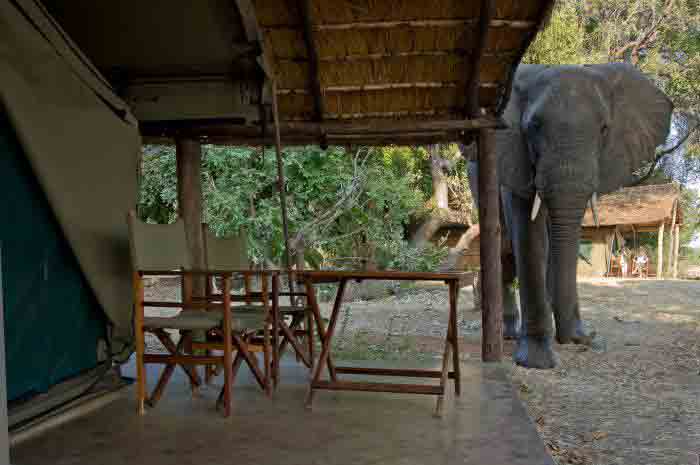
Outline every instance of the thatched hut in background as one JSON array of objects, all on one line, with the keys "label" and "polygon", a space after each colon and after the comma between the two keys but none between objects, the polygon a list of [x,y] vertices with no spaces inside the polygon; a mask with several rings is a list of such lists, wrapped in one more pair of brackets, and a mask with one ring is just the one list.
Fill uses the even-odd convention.
[{"label": "thatched hut in background", "polygon": [[[579,276],[618,276],[622,274],[616,265],[616,259],[623,249],[629,250],[633,256],[640,250],[640,238],[645,234],[654,234],[658,236],[656,253],[650,255],[649,277],[677,277],[679,265],[679,241],[680,229],[683,223],[682,210],[679,205],[680,189],[675,183],[656,185],[649,185],[624,188],[617,191],[600,197],[598,203],[598,226],[596,226],[591,210],[587,209],[584,217],[578,270]],[[670,238],[664,244],[664,236]],[[628,270],[631,275],[632,264]]]}]

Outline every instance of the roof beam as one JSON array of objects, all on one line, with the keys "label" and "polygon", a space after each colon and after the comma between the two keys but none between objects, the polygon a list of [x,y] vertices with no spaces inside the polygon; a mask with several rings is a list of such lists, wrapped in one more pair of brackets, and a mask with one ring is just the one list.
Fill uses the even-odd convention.
[{"label": "roof beam", "polygon": [[[379,21],[371,22],[354,22],[316,25],[312,28],[317,31],[328,31],[389,28],[406,27],[418,28],[419,27],[429,27],[433,28],[466,26],[479,24],[481,20],[471,19],[444,19],[422,20],[414,20]],[[537,22],[533,21],[493,19],[489,22],[490,27],[499,28],[527,29],[537,26]]]},{"label": "roof beam", "polygon": [[[403,83],[372,84],[362,85],[334,86],[323,87],[323,91],[329,93],[357,92],[378,91],[401,89],[428,88],[456,88],[459,84],[455,82],[407,82]],[[296,94],[301,95],[310,93],[306,88],[281,88],[277,90],[277,95],[292,95]],[[478,84],[482,88],[496,88],[502,85],[497,82],[482,82]]]},{"label": "roof beam", "polygon": [[[500,128],[504,125],[500,118],[482,117],[475,119],[452,119],[448,120],[428,119],[422,121],[380,120],[306,122],[300,121],[284,121],[279,123],[280,132],[283,137],[298,140],[316,141],[324,134],[332,135],[336,138],[350,138],[364,136],[369,140],[406,137],[402,134],[409,134],[423,136],[468,131],[485,128]],[[215,119],[211,120],[165,121],[142,122],[140,126],[141,134],[146,137],[228,137],[242,139],[262,136],[272,138],[271,128],[261,134],[260,128],[248,125],[242,125],[228,119]]]},{"label": "roof beam", "polygon": [[[518,63],[525,54],[530,44],[531,44],[539,30],[543,29],[556,3],[556,0],[545,0],[542,4],[539,16],[539,22],[535,23],[535,27],[531,28],[522,39],[521,47],[515,58],[514,63]],[[508,75],[507,82],[505,86],[504,93],[501,97],[496,109],[496,114],[501,115],[505,109],[512,92],[513,82],[517,68],[516,66],[512,66]]]},{"label": "roof beam", "polygon": [[490,21],[493,14],[493,3],[489,0],[481,0],[479,26],[476,38],[475,51],[471,63],[471,68],[467,86],[467,104],[466,113],[468,118],[475,118],[479,116],[479,111],[480,107],[479,102],[480,74],[481,62],[485,52],[487,45],[489,26]]},{"label": "roof beam", "polygon": [[311,0],[298,0],[298,3],[303,27],[302,32],[307,51],[311,92],[313,96],[314,104],[314,121],[321,121],[325,112],[319,73],[319,55],[314,38],[314,29],[311,19]]},{"label": "roof beam", "polygon": [[[321,62],[331,62],[335,63],[346,62],[369,61],[381,60],[389,58],[404,58],[427,57],[462,56],[469,56],[471,52],[461,49],[456,49],[452,50],[413,51],[385,53],[360,54],[343,56],[327,56],[319,58]],[[485,57],[508,58],[517,55],[518,50],[506,50],[497,52],[488,52],[484,54]],[[296,59],[283,59],[278,61],[300,61]]]},{"label": "roof beam", "polygon": [[262,31],[258,23],[254,5],[251,0],[235,0],[237,8],[241,17],[247,40],[252,43],[258,43],[260,54],[257,61],[260,66],[268,78],[273,78],[273,68],[265,49]]}]

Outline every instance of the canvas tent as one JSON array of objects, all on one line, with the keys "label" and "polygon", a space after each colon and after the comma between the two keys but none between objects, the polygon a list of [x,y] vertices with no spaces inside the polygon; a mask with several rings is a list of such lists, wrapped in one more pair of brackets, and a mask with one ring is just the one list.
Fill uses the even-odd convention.
[{"label": "canvas tent", "polygon": [[[0,182],[4,191],[0,201],[2,259],[9,401],[20,401],[78,375],[90,372],[115,357],[127,357],[131,350],[131,284],[125,212],[136,204],[137,162],[141,144],[135,120],[124,103],[113,94],[104,80],[50,19],[39,3],[31,1],[4,2],[0,3]],[[52,404],[66,399],[44,399],[43,403]]]}]

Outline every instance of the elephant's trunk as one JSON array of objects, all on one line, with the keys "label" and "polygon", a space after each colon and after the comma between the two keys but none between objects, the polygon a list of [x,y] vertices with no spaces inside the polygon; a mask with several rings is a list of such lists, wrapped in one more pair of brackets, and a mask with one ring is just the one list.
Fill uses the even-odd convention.
[{"label": "elephant's trunk", "polygon": [[559,343],[570,343],[576,335],[576,326],[580,317],[578,307],[577,287],[576,282],[578,253],[581,230],[581,222],[585,211],[586,197],[572,203],[569,197],[566,201],[553,199],[547,202],[551,223],[550,237],[551,241],[551,279],[552,304],[555,317],[557,339]]}]

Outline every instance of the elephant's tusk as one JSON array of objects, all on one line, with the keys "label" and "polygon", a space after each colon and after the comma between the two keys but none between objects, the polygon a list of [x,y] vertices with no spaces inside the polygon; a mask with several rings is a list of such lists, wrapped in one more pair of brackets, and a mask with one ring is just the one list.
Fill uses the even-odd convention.
[{"label": "elephant's tusk", "polygon": [[592,214],[595,225],[598,229],[599,225],[599,220],[597,210],[597,194],[598,193],[594,192],[591,197],[589,201]]},{"label": "elephant's tusk", "polygon": [[531,221],[535,221],[538,215],[541,205],[541,199],[539,195],[539,193],[536,193],[533,204],[531,215]]}]

